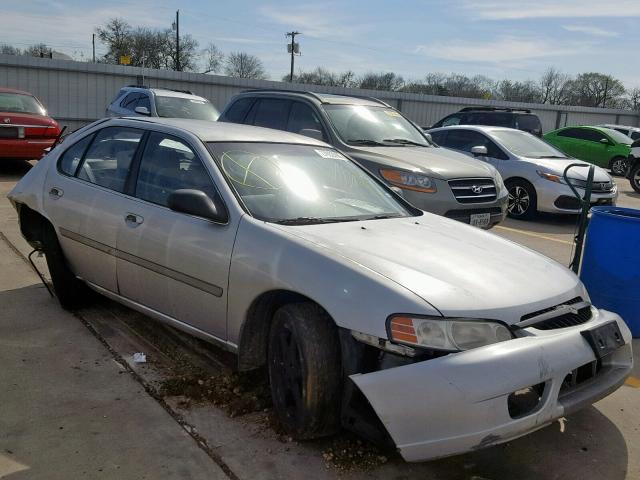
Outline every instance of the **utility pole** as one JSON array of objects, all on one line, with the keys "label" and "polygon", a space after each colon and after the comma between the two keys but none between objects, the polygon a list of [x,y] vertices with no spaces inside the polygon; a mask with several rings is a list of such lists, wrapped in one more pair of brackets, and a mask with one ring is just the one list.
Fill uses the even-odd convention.
[{"label": "utility pole", "polygon": [[173,24],[173,28],[176,32],[176,61],[175,63],[176,71],[181,71],[180,60],[180,48],[179,25],[179,10],[177,10],[176,13],[176,19],[174,23]]},{"label": "utility pole", "polygon": [[93,56],[92,54],[93,63],[97,62],[96,61],[95,52],[95,32],[92,36],[92,44]]},{"label": "utility pole", "polygon": [[295,53],[299,53],[299,48],[295,41],[295,36],[302,34],[297,31],[287,32],[286,35],[287,37],[291,37],[291,45],[290,43],[289,48],[291,55],[291,60],[290,78],[289,80],[291,84],[293,82],[294,68],[294,59]]}]

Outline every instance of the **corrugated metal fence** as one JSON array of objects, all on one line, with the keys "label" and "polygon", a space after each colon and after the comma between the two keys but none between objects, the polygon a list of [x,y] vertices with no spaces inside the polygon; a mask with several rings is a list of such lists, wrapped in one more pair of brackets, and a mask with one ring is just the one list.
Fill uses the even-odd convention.
[{"label": "corrugated metal fence", "polygon": [[26,90],[40,98],[54,118],[73,129],[103,116],[106,107],[122,86],[143,82],[147,86],[189,90],[210,99],[221,111],[233,95],[245,89],[262,88],[305,90],[337,94],[375,96],[396,107],[420,125],[431,125],[446,115],[457,111],[464,106],[483,105],[524,108],[529,108],[540,117],[545,132],[559,126],[610,123],[638,126],[640,121],[638,112],[620,110],[565,106],[558,106],[482,100],[334,87],[302,85],[270,81],[243,79],[211,75],[72,61],[56,60],[22,56],[0,55],[0,86]]}]

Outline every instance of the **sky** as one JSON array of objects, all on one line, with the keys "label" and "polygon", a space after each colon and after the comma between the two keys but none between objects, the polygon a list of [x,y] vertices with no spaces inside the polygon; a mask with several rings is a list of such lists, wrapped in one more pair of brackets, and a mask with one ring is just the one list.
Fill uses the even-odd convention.
[{"label": "sky", "polygon": [[[19,2],[3,0],[0,20],[0,42],[22,47],[41,42],[78,59],[91,57],[91,34],[111,17],[122,17],[134,26],[169,28],[174,19],[176,9],[180,9],[180,32],[194,36],[202,49],[212,41],[224,52],[243,51],[258,56],[263,62],[270,78],[279,79],[290,71],[285,32],[295,30],[303,32],[299,39],[301,56],[296,57],[296,71],[306,71],[321,66],[333,71],[352,70],[358,74],[374,71],[391,71],[411,80],[419,79],[429,72],[456,73],[469,75],[482,74],[495,79],[537,80],[546,68],[553,66],[569,74],[591,71],[606,73],[622,80],[627,87],[640,87],[640,65],[635,56],[640,37],[640,0],[391,0],[345,1],[235,0],[231,2],[207,0],[23,0]],[[97,44],[97,54],[106,52],[104,46]]]}]

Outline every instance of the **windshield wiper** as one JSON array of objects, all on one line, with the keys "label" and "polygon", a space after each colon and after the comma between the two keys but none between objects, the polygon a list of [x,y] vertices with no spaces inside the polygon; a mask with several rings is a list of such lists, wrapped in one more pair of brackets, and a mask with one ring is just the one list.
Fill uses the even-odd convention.
[{"label": "windshield wiper", "polygon": [[408,139],[400,138],[395,138],[393,139],[386,139],[382,140],[385,142],[394,143],[405,145],[410,145],[427,147],[430,145],[422,143],[413,141]]},{"label": "windshield wiper", "polygon": [[348,139],[347,142],[349,143],[362,145],[381,146],[385,146],[385,144],[371,139]]},{"label": "windshield wiper", "polygon": [[549,155],[545,155],[536,157],[533,158],[546,159],[565,159],[569,158],[565,156]]},{"label": "windshield wiper", "polygon": [[376,220],[383,219],[400,218],[405,217],[405,215],[399,214],[379,214],[369,217],[362,219],[365,220]]},{"label": "windshield wiper", "polygon": [[278,220],[273,223],[284,225],[300,225],[319,224],[334,223],[343,222],[358,221],[362,219],[355,217],[328,217],[324,218],[314,217],[299,217],[295,218]]}]

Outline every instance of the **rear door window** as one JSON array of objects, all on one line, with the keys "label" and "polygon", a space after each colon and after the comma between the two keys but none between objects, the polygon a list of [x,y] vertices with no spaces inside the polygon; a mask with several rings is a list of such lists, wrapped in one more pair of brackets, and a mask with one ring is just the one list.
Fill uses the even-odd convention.
[{"label": "rear door window", "polygon": [[568,128],[557,133],[557,136],[561,137],[565,137],[577,139],[583,139],[582,130],[578,128]]},{"label": "rear door window", "polygon": [[542,127],[539,119],[537,115],[529,114],[524,115],[516,115],[516,128],[527,131],[532,132],[541,132]]},{"label": "rear door window", "polygon": [[326,138],[322,125],[318,116],[309,105],[299,102],[293,102],[290,113],[288,127],[288,131],[299,134],[304,130],[318,130],[322,135],[322,139]]},{"label": "rear door window", "polygon": [[436,126],[443,127],[455,125],[459,125],[460,124],[461,116],[460,114],[455,114],[446,118],[440,122],[441,123]]},{"label": "rear door window", "polygon": [[222,121],[236,123],[243,123],[248,112],[250,108],[254,101],[254,98],[240,98],[232,104],[225,114],[224,118],[220,120]]},{"label": "rear door window", "polygon": [[89,135],[76,143],[63,153],[59,161],[59,170],[63,173],[70,176],[74,176],[78,166],[94,135]]},{"label": "rear door window", "polygon": [[286,130],[290,104],[290,100],[276,99],[259,99],[255,108],[255,112],[252,125],[281,130]]},{"label": "rear door window", "polygon": [[81,179],[100,186],[123,193],[131,163],[139,145],[144,132],[140,130],[123,127],[108,127],[99,131],[87,152],[77,175]]},{"label": "rear door window", "polygon": [[136,93],[130,93],[121,101],[120,105],[121,107],[126,109],[132,111],[134,110],[137,102],[141,95],[142,94]]}]

